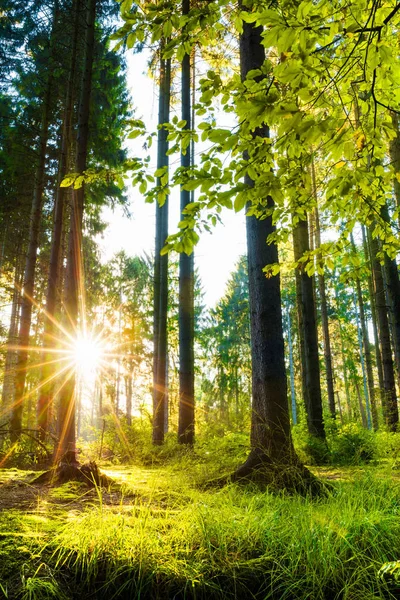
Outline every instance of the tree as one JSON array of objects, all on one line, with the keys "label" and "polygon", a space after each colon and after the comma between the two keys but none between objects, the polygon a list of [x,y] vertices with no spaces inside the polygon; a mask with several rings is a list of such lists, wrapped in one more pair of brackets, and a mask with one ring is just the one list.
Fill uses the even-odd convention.
[{"label": "tree", "polygon": [[[168,404],[167,375],[168,352],[167,327],[168,297],[168,254],[161,255],[161,251],[165,244],[168,236],[168,197],[166,194],[156,206],[156,232],[154,266],[154,354],[153,377],[153,443],[158,444],[163,443],[167,408]],[[161,186],[161,176],[168,179],[168,149],[167,130],[163,124],[169,123],[171,75],[171,60],[163,58],[164,43],[160,44],[159,121],[157,167],[162,174],[158,179],[157,184]]]},{"label": "tree", "polygon": [[[57,301],[60,295],[60,269],[66,194],[67,190],[61,184],[67,172],[70,152],[72,144],[71,134],[77,61],[79,25],[81,10],[81,0],[74,0],[71,12],[72,20],[74,24],[66,95],[65,99],[58,173],[58,178],[53,211],[53,226],[50,261],[46,297],[46,307],[43,340],[44,347],[51,348],[54,344],[54,335],[56,331],[56,311]],[[39,438],[44,442],[48,431],[50,416],[49,412],[52,404],[54,384],[54,374],[57,369],[53,362],[51,352],[47,352],[44,356],[41,378],[41,384],[37,406],[37,423],[39,430]]]},{"label": "tree", "polygon": [[310,434],[325,440],[325,431],[323,419],[319,361],[315,302],[314,301],[313,279],[307,271],[307,265],[303,262],[309,250],[309,236],[307,218],[296,218],[297,222],[293,229],[294,251],[294,257],[297,264],[296,281],[296,286],[299,320],[299,329],[302,365],[303,392],[306,409],[308,430]]},{"label": "tree", "polygon": [[[276,230],[272,221],[271,210],[273,203],[271,196],[266,197],[261,195],[257,183],[246,173],[245,178],[252,204],[248,204],[246,223],[248,259],[251,339],[252,375],[252,403],[251,448],[250,454],[246,461],[233,475],[234,480],[254,476],[284,487],[307,487],[311,482],[310,474],[300,464],[294,450],[291,435],[287,390],[279,274],[266,279],[263,269],[266,265],[278,263],[277,245],[273,243],[267,244],[267,237]],[[241,77],[244,82],[250,73],[264,65],[265,51],[262,42],[262,27],[244,22],[240,42]],[[246,161],[257,155],[260,140],[270,137],[268,127],[264,124],[256,128],[248,122],[243,125],[244,133],[251,136],[254,146],[248,148]],[[265,218],[259,219],[254,212],[253,203]]]},{"label": "tree", "polygon": [[59,15],[58,0],[55,0],[53,7],[52,28],[48,43],[48,60],[45,86],[42,103],[42,119],[39,142],[38,160],[35,178],[30,220],[29,241],[25,266],[23,289],[18,339],[20,348],[18,352],[17,367],[17,373],[15,381],[15,396],[10,423],[11,440],[15,442],[18,438],[22,427],[22,416],[25,388],[26,368],[28,360],[28,351],[35,280],[35,270],[39,240],[39,236],[45,181],[45,169],[51,110],[54,79],[53,74],[53,51]]},{"label": "tree", "polygon": [[[78,318],[79,296],[83,294],[82,277],[82,258],[81,254],[82,242],[82,231],[84,200],[84,185],[73,191],[72,200],[70,228],[68,255],[67,261],[64,304],[70,332],[74,337],[78,324]],[[81,93],[78,116],[78,126],[76,156],[76,170],[79,174],[86,170],[89,129],[90,98],[92,89],[92,77],[94,53],[95,35],[96,0],[89,0],[87,5],[85,39],[85,54],[82,78]],[[59,430],[59,439],[57,451],[57,456],[60,457],[68,452],[72,462],[76,461],[75,401],[75,375],[72,370],[60,393],[58,422]]]},{"label": "tree", "polygon": [[[178,436],[179,443],[193,444],[194,440],[194,315],[194,260],[193,253],[189,251],[189,253],[181,252],[179,262],[180,266],[179,273],[179,354],[180,376],[180,394]],[[181,90],[182,100],[182,119],[185,123],[184,130],[191,130],[191,91],[190,78],[191,74],[190,61],[190,53],[186,52],[182,60],[182,86]],[[186,169],[191,167],[191,148],[189,139],[187,145],[182,149],[181,158],[181,166]],[[184,219],[186,208],[190,201],[190,191],[181,187],[181,214]],[[190,8],[190,0],[182,0],[182,16],[188,16]]]}]

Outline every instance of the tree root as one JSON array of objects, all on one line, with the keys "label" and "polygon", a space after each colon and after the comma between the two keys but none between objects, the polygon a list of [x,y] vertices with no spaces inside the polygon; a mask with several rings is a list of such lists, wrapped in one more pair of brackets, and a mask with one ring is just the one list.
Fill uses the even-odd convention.
[{"label": "tree root", "polygon": [[76,460],[75,453],[67,452],[61,459],[58,465],[40,475],[30,483],[34,485],[50,485],[54,486],[61,485],[70,481],[75,481],[84,483],[90,487],[106,487],[114,482],[105,475],[100,472],[95,462],[90,462],[80,465]]},{"label": "tree root", "polygon": [[291,494],[296,493],[305,496],[318,497],[325,496],[332,486],[321,481],[295,457],[291,459],[278,461],[274,461],[266,454],[256,450],[253,450],[246,461],[233,473],[207,482],[203,487],[207,488],[220,487],[233,483],[244,484],[254,484],[263,489],[267,488],[276,492],[285,491]]}]

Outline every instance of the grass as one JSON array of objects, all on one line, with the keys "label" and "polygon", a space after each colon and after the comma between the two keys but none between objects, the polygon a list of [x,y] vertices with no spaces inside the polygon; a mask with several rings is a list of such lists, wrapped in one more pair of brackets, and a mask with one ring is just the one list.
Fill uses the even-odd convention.
[{"label": "grass", "polygon": [[123,466],[106,468],[106,473],[122,484],[122,492],[96,490],[89,494],[79,485],[67,484],[38,497],[36,505],[28,512],[14,508],[0,513],[0,597],[28,600],[101,598],[108,599],[205,599],[367,600],[399,597],[394,578],[378,576],[381,565],[400,559],[400,486],[387,467],[320,469],[320,475],[329,477],[335,488],[326,497],[316,500],[233,485],[217,490],[202,490],[196,484],[203,479],[208,464],[211,472],[217,471],[217,458],[201,454],[181,453],[166,466]]}]

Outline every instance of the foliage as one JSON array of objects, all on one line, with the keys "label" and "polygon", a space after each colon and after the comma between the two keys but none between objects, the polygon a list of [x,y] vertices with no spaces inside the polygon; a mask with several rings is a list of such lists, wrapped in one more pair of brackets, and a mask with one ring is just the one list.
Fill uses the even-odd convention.
[{"label": "foliage", "polygon": [[[107,469],[108,474],[124,485],[123,494],[98,489],[81,511],[72,510],[69,503],[62,509],[49,497],[40,499],[32,513],[2,511],[2,550],[8,548],[7,561],[1,561],[0,572],[2,586],[7,588],[11,597],[17,593],[32,598],[50,597],[56,588],[60,598],[123,598],[140,595],[147,598],[174,597],[222,599],[252,597],[259,599],[280,598],[325,600],[329,597],[349,599],[395,598],[385,580],[384,572],[396,571],[399,553],[399,484],[391,479],[387,471],[370,468],[364,472],[346,468],[335,471],[334,491],[319,501],[234,485],[218,490],[203,490],[195,487],[204,475],[187,452],[164,467],[116,467]],[[217,467],[221,448],[214,439],[208,444],[209,466],[215,461]],[[227,438],[230,447],[237,445],[234,439]],[[12,571],[5,567],[12,563]]]}]

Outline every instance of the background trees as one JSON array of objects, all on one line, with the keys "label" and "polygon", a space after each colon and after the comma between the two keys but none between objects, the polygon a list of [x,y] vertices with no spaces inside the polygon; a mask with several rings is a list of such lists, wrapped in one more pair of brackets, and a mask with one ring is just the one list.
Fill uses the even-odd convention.
[{"label": "background trees", "polygon": [[[2,71],[0,152],[2,179],[0,217],[2,225],[1,258],[4,302],[11,304],[1,333],[8,349],[3,354],[3,412],[11,411],[14,440],[23,427],[21,408],[40,390],[39,410],[42,439],[56,431],[49,409],[59,389],[69,399],[57,418],[59,432],[65,427],[75,368],[65,360],[70,385],[55,377],[50,353],[71,355],[75,332],[87,330],[86,320],[104,315],[104,328],[120,346],[97,382],[96,402],[108,395],[114,416],[132,422],[136,378],[141,380],[146,363],[153,358],[153,441],[161,444],[170,416],[170,427],[184,442],[193,443],[195,414],[200,423],[217,419],[227,427],[244,428],[253,402],[253,442],[270,418],[290,441],[286,377],[291,372],[292,419],[307,422],[310,435],[324,439],[333,417],[344,423],[353,419],[375,428],[384,425],[396,431],[398,420],[398,322],[399,281],[397,259],[398,107],[396,49],[397,8],[387,1],[366,11],[355,1],[351,15],[341,0],[334,3],[334,16],[328,2],[231,7],[223,3],[165,3],[137,5],[127,0],[120,5],[124,24],[113,36],[119,47],[138,50],[147,44],[155,53],[160,87],[159,152],[156,168],[150,169],[152,132],[129,112],[122,58],[110,50],[108,36],[117,4],[99,0],[93,28],[84,16],[95,4],[75,2],[31,2],[26,16],[18,3],[9,9],[9,20],[1,26]],[[246,209],[249,237],[251,270],[247,276],[243,261],[230,281],[225,297],[201,320],[193,312],[193,249],[201,233],[217,224],[223,208]],[[101,230],[101,206],[108,201],[125,202],[123,174],[128,174],[147,200],[159,200],[154,270],[145,260],[121,255],[100,283],[94,236]],[[168,200],[177,190],[183,195],[179,227],[166,241]],[[169,266],[169,289],[165,249],[180,251],[180,302],[176,302],[174,265]],[[127,158],[121,142],[126,124],[132,139],[145,136],[136,157]],[[192,122],[190,56],[196,51],[197,84],[194,75],[196,123]],[[257,343],[250,351],[248,330],[253,319],[253,338],[264,340],[275,331],[274,352]],[[265,413],[265,400],[279,393],[280,418]],[[176,369],[181,371],[180,425],[176,413]],[[261,303],[249,310],[245,279]],[[43,344],[47,366],[30,369]],[[33,197],[36,219],[29,238],[27,219]],[[138,404],[145,406],[149,392],[139,385]],[[280,383],[260,383],[270,368]],[[176,311],[180,313],[181,345],[177,351]],[[293,293],[293,273],[298,273],[297,301]],[[280,326],[282,296],[285,300],[285,322]],[[82,262],[86,272],[78,283],[77,268]],[[173,111],[182,109],[182,119],[170,115],[170,98]],[[154,302],[153,328],[149,323],[150,301]],[[18,360],[15,396],[12,374]],[[111,303],[107,310],[100,308],[99,298]],[[67,239],[71,222],[78,234]],[[253,369],[253,393],[249,388],[251,364]],[[226,48],[230,44],[234,51],[228,62]],[[183,163],[176,169],[175,161],[181,153]],[[258,297],[259,286],[271,291]],[[153,276],[154,291],[151,295],[148,283]],[[153,335],[153,353],[148,340]]]}]

